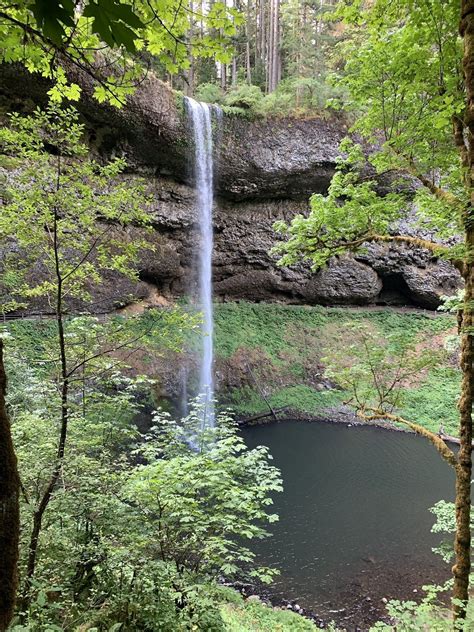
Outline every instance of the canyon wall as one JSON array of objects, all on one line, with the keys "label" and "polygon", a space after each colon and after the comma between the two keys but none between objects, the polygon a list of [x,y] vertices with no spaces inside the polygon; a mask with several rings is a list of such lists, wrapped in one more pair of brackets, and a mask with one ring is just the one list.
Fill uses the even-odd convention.
[{"label": "canyon wall", "polygon": [[[310,193],[326,191],[334,171],[339,142],[348,131],[342,117],[329,116],[309,119],[251,119],[229,115],[215,121],[216,151],[216,199],[214,219],[215,249],[213,267],[215,300],[271,301],[295,304],[359,305],[390,304],[437,308],[442,294],[452,294],[461,283],[454,267],[423,250],[389,245],[369,245],[363,255],[334,259],[327,268],[315,273],[305,264],[280,269],[269,252],[276,239],[272,226],[279,219],[290,220],[294,214],[307,212]],[[121,110],[99,104],[91,97],[92,85],[87,76],[75,76],[84,90],[79,107],[87,127],[91,149],[100,158],[124,153],[129,165],[126,177],[144,177],[152,197],[151,218],[156,232],[148,238],[156,245],[154,252],[145,252],[138,266],[140,283],[111,278],[107,288],[102,288],[94,303],[96,311],[108,311],[137,300],[173,299],[193,290],[195,264],[194,257],[197,226],[189,161],[192,151],[182,99],[151,75]],[[0,104],[3,112],[11,110],[26,111],[46,101],[47,82],[11,65],[0,67]],[[135,229],[129,229],[124,238],[133,239]],[[391,183],[381,181],[380,188],[387,189]]]}]

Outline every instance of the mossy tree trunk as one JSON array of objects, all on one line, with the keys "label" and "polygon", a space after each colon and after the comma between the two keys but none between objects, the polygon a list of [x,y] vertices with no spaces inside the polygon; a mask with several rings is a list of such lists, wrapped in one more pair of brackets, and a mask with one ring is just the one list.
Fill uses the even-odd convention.
[{"label": "mossy tree trunk", "polygon": [[465,280],[465,301],[463,309],[462,326],[461,359],[461,366],[463,374],[460,400],[459,404],[460,416],[460,447],[456,472],[456,524],[455,547],[455,563],[453,567],[454,582],[453,593],[455,618],[464,618],[466,613],[466,606],[469,596],[469,578],[471,566],[470,554],[471,544],[470,519],[471,499],[472,455],[472,411],[474,387],[473,372],[473,343],[472,330],[473,322],[472,303],[474,299],[474,269],[472,263],[472,253],[474,249],[474,230],[470,226],[466,230],[466,244],[471,254],[466,261],[464,276]]},{"label": "mossy tree trunk", "polygon": [[11,434],[10,423],[7,413],[5,400],[6,386],[6,375],[3,362],[3,344],[0,338],[0,554],[2,559],[0,565],[0,631],[2,632],[6,630],[13,616],[17,586],[17,570],[19,539],[19,491],[20,485],[16,458]]},{"label": "mossy tree trunk", "polygon": [[474,263],[474,193],[473,189],[474,175],[474,0],[462,0],[460,30],[464,46],[463,66],[466,95],[466,104],[463,129],[455,133],[465,174],[465,183],[469,201],[462,217],[465,234],[465,257],[463,273],[465,284],[465,296],[462,317],[461,367],[463,374],[459,406],[460,416],[460,447],[458,458],[456,485],[456,522],[454,578],[453,598],[455,619],[464,618],[466,614],[466,606],[469,596],[469,578],[471,567],[470,551],[471,547],[470,517],[471,503],[472,453],[472,411],[474,392],[474,380],[473,361],[474,357],[473,340]]}]

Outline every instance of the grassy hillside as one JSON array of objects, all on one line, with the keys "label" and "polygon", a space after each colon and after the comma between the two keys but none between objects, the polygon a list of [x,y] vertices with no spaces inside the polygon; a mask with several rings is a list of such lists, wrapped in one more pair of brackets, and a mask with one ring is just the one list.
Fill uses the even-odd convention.
[{"label": "grassy hillside", "polygon": [[[382,342],[395,333],[404,333],[416,344],[422,340],[425,347],[446,347],[455,334],[455,321],[452,316],[425,312],[290,306],[267,304],[229,303],[216,305],[215,313],[216,367],[220,398],[243,416],[256,414],[267,409],[258,386],[274,407],[289,406],[300,414],[320,415],[327,409],[341,404],[348,394],[333,387],[325,374],[324,358],[328,351],[336,347],[343,351],[345,346],[351,344],[351,326],[359,322],[367,325]],[[442,424],[449,433],[456,433],[457,423],[456,405],[459,389],[459,371],[452,356],[437,367],[422,374],[404,388],[401,413],[435,430]]]}]

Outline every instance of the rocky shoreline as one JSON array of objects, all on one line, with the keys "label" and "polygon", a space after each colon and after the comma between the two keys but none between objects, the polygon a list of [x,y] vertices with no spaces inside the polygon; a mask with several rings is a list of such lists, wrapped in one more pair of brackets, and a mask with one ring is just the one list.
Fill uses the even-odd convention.
[{"label": "rocky shoreline", "polygon": [[286,409],[284,415],[275,419],[270,411],[262,418],[255,420],[237,416],[236,419],[237,423],[242,426],[265,425],[270,423],[291,422],[297,422],[320,423],[344,425],[349,428],[352,427],[362,427],[366,426],[374,427],[389,431],[416,434],[406,428],[395,426],[391,421],[377,420],[364,421],[348,406],[342,405],[340,406],[326,408],[312,415],[293,409]]},{"label": "rocky shoreline", "polygon": [[370,626],[379,621],[389,624],[391,620],[385,611],[384,604],[377,607],[370,596],[354,595],[355,599],[350,609],[346,607],[336,608],[328,611],[328,616],[323,616],[313,610],[300,606],[297,599],[289,600],[275,595],[270,588],[261,586],[236,582],[230,585],[241,593],[243,597],[250,601],[257,601],[269,607],[290,610],[312,621],[318,628],[324,629],[333,622],[341,630],[348,632],[367,632]]}]

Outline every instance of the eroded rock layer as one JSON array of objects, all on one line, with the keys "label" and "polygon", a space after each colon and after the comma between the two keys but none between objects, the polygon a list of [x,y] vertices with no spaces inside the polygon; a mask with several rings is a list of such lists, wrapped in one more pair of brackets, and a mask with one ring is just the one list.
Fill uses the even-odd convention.
[{"label": "eroded rock layer", "polygon": [[[320,304],[363,305],[380,304],[413,305],[434,309],[439,303],[441,295],[454,293],[459,284],[459,274],[448,262],[436,260],[425,250],[388,245],[370,245],[362,256],[334,259],[327,268],[315,273],[305,264],[281,269],[269,252],[277,237],[271,227],[277,219],[290,219],[294,214],[308,211],[308,202],[291,199],[275,199],[238,202],[217,198],[215,212],[214,292],[217,299],[224,300],[275,301],[299,304]],[[194,195],[192,189],[169,180],[156,179],[154,185],[154,197],[156,205],[153,211],[153,221],[160,236],[161,247],[149,256],[141,272],[142,277],[158,286],[165,295],[177,296],[192,288],[194,263],[192,245],[197,237],[194,208]]]}]

